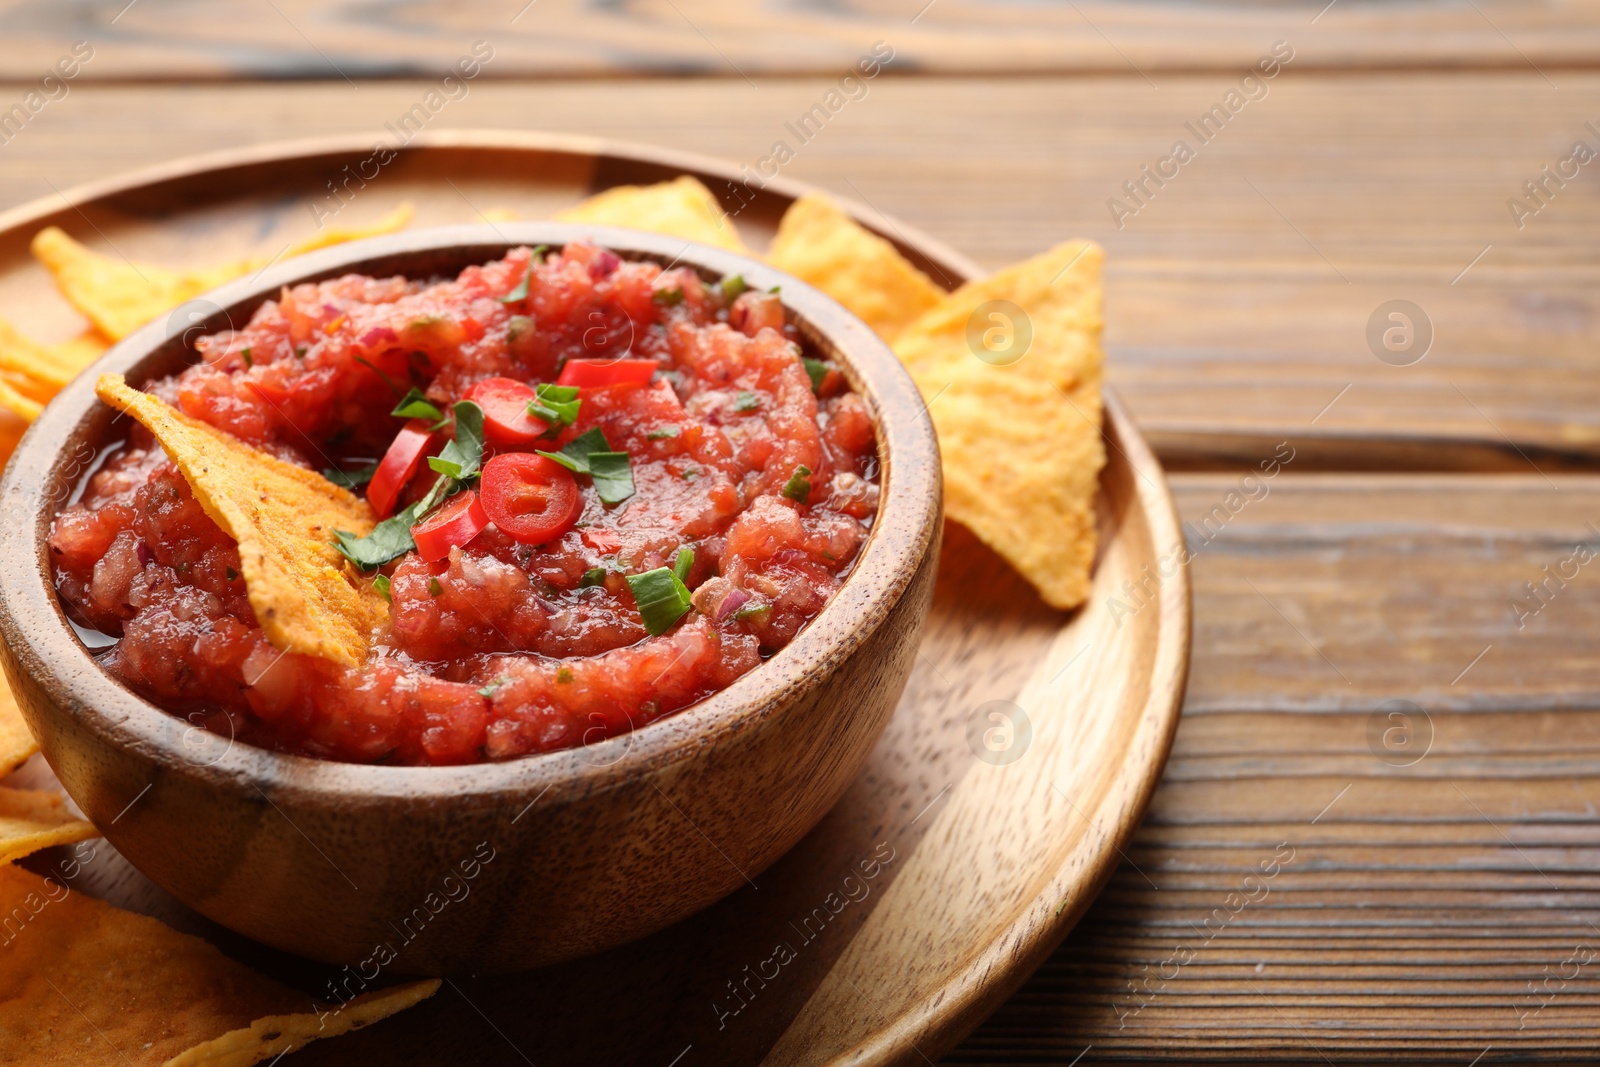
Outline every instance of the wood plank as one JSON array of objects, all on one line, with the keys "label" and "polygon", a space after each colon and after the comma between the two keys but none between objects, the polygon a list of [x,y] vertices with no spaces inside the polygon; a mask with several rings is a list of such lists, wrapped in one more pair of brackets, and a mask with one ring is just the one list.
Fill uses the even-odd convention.
[{"label": "wood plank", "polygon": [[[1328,1062],[1411,1061],[1496,1062],[1503,1058],[1588,1059],[1600,1038],[1600,784],[1592,754],[1600,713],[1580,670],[1565,665],[1600,634],[1600,581],[1584,570],[1521,632],[1505,605],[1518,577],[1600,538],[1587,524],[1600,507],[1600,480],[1584,477],[1310,475],[1285,472],[1221,527],[1190,563],[1196,598],[1195,651],[1186,713],[1150,814],[1098,904],[1033,980],[944,1062],[994,1065],[1116,1058]],[[1431,719],[1434,744],[1416,764],[1396,767],[1367,731],[1380,703],[1393,698],[1415,701]],[[1238,479],[1214,474],[1172,477],[1181,515],[1196,524]],[[1452,688],[1453,650],[1490,643],[1498,646]],[[1307,640],[1346,669],[1347,685]]]},{"label": "wood plank", "polygon": [[1248,66],[1275,39],[1303,42],[1312,63],[1340,67],[1496,66],[1523,70],[1593,63],[1600,50],[1600,6],[1592,0],[1554,0],[1539,6],[1502,0],[1446,5],[1411,0],[1374,5],[1312,3],[1223,5],[1189,2],[1137,5],[1095,0],[1063,5],[994,5],[975,0],[851,0],[753,6],[701,0],[645,0],[600,4],[569,0],[506,3],[491,11],[435,0],[403,6],[285,0],[266,5],[241,1],[181,6],[108,0],[90,7],[11,0],[0,6],[0,59],[13,77],[52,64],[66,41],[93,40],[97,54],[84,75],[96,79],[397,77],[444,70],[477,39],[494,45],[489,77],[697,74],[733,78],[802,73],[843,73],[879,40],[892,45],[900,67],[927,72],[1095,71],[1152,75],[1165,70]]},{"label": "wood plank", "polygon": [[[1600,184],[1573,181],[1519,231],[1505,203],[1580,138],[1600,147],[1600,137],[1585,127],[1600,74],[1556,72],[1557,92],[1535,73],[1446,73],[1344,77],[1289,68],[1135,216],[1115,227],[1105,202],[1155,160],[1234,82],[1221,74],[1163,76],[1156,91],[1138,77],[880,80],[799,150],[784,171],[902,218],[992,268],[1078,234],[1106,244],[1109,375],[1169,467],[1253,467],[1285,440],[1295,449],[1294,469],[1360,468],[1555,470],[1600,464],[1600,318],[1593,296],[1600,269]],[[423,82],[257,86],[77,86],[4,147],[0,205],[8,206],[113,172],[190,152],[285,137],[367,129],[377,138],[427,90]],[[481,83],[438,115],[430,128],[533,126],[654,142],[755,164],[831,83],[803,79],[762,82],[759,89],[720,80],[567,83]],[[1407,368],[1382,364],[1366,346],[1365,325],[1377,306],[1394,297],[1417,301],[1436,327],[1427,358]],[[62,336],[75,328],[70,315],[0,302],[0,312]],[[313,224],[309,203],[289,201],[282,210]]]}]

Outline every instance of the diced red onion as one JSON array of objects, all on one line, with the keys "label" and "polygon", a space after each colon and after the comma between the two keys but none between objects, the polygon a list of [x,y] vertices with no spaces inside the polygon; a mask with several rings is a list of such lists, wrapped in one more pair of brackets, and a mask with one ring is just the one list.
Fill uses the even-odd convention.
[{"label": "diced red onion", "polygon": [[721,623],[727,620],[748,602],[751,598],[748,592],[738,587],[734,587],[724,598],[718,607],[715,622]]},{"label": "diced red onion", "polygon": [[590,276],[596,280],[607,277],[620,266],[620,257],[608,250],[601,250],[591,262],[589,268]]},{"label": "diced red onion", "polygon": [[146,543],[141,539],[136,543],[135,550],[137,558],[141,566],[146,566],[152,562],[153,557],[151,551]]},{"label": "diced red onion", "polygon": [[379,326],[368,330],[360,339],[360,344],[364,347],[371,349],[394,344],[398,342],[398,336],[392,328],[385,326]]}]

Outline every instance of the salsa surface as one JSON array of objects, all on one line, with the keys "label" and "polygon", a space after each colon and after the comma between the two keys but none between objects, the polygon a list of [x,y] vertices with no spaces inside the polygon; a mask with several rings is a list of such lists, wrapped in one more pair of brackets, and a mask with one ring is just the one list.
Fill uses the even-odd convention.
[{"label": "salsa surface", "polygon": [[[220,734],[281,751],[355,762],[458,764],[578,746],[634,729],[719,691],[790,641],[836,590],[864,541],[878,504],[875,430],[865,402],[849,390],[837,368],[806,354],[776,295],[746,290],[738,277],[707,285],[693,270],[629,261],[584,242],[550,253],[522,248],[443,282],[352,276],[289,288],[239,329],[201,339],[201,362],[148,389],[190,415],[303,467],[341,472],[402,530],[415,517],[410,550],[356,577],[384,588],[392,606],[366,663],[354,668],[273,647],[258,626],[247,597],[236,544],[204,512],[181,475],[140,426],[88,481],[81,498],[57,515],[50,538],[60,596],[78,622],[117,638],[99,657],[108,670],[160,705]],[[445,485],[426,460],[470,440],[473,409],[485,417],[479,473]]]}]

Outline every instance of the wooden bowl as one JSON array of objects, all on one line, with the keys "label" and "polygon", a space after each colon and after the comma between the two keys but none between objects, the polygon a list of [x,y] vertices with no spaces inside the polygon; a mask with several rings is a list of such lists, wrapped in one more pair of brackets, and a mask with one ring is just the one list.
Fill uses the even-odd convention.
[{"label": "wooden bowl", "polygon": [[[0,480],[0,523],[14,534],[0,550],[0,625],[6,669],[26,718],[62,785],[113,845],[153,881],[202,914],[258,941],[314,959],[347,965],[348,997],[382,973],[521,969],[576,957],[641,937],[696,912],[749,881],[809,831],[849,786],[888,720],[910,672],[932,595],[942,526],[938,446],[916,388],[890,351],[859,321],[817,290],[751,259],[663,236],[563,223],[443,227],[367,240],[302,257],[225,286],[131,335],[59,396],[29,430]],[[241,325],[284,285],[353,272],[431,277],[497,258],[514,245],[560,244],[585,236],[628,257],[691,265],[709,279],[737,272],[762,289],[778,284],[792,319],[817,348],[838,361],[877,419],[883,492],[876,522],[854,569],[825,609],[784,649],[717,695],[638,731],[579,749],[464,767],[386,767],[337,763],[277,754],[205,732],[142,699],[97,665],[63,613],[55,594],[46,539],[51,520],[82,480],[87,464],[128,425],[93,396],[95,374],[120,371],[135,385],[175,372],[195,358],[185,336]]]}]

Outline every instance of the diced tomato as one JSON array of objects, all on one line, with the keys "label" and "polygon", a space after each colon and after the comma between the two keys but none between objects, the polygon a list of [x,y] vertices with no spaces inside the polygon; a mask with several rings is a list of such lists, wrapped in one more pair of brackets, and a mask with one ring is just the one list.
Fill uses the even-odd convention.
[{"label": "diced tomato", "polygon": [[566,362],[561,371],[557,384],[585,388],[625,384],[647,384],[660,365],[657,361],[645,359],[592,360],[574,359]]},{"label": "diced tomato", "polygon": [[616,531],[601,527],[594,527],[583,530],[580,537],[590,547],[603,554],[615,553],[622,546],[622,540]]},{"label": "diced tomato", "polygon": [[427,562],[435,562],[448,556],[451,548],[464,546],[472,541],[488,525],[490,520],[474,491],[468,490],[458,494],[433,514],[410,529],[419,555]]},{"label": "diced tomato", "polygon": [[405,425],[388,448],[367,488],[367,499],[379,518],[387,517],[393,510],[400,493],[418,470],[427,454],[433,436],[426,420],[414,419]]},{"label": "diced tomato", "polygon": [[290,395],[289,390],[280,384],[263,380],[256,380],[248,383],[251,389],[264,400],[275,407],[280,406],[288,400]]},{"label": "diced tomato", "polygon": [[483,468],[481,487],[484,509],[502,533],[523,544],[542,544],[557,537],[571,527],[583,510],[580,495],[573,475],[558,463],[533,453],[508,453],[494,457]]},{"label": "diced tomato", "polygon": [[529,413],[529,406],[537,397],[535,389],[521,382],[506,377],[493,377],[477,382],[466,394],[465,399],[476,402],[483,410],[485,434],[491,443],[500,448],[512,449],[529,447],[550,429],[548,424]]}]

